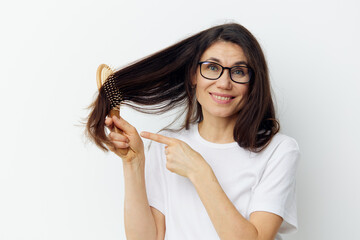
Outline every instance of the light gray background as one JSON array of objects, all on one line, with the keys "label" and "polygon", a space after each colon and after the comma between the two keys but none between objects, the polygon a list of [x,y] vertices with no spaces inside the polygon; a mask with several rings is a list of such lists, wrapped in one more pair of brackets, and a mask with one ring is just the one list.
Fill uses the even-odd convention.
[{"label": "light gray background", "polygon": [[[269,64],[273,89],[276,96],[278,112],[283,132],[297,139],[302,152],[298,173],[298,210],[300,231],[284,238],[290,240],[317,240],[360,239],[358,227],[359,205],[360,160],[358,155],[359,143],[360,98],[359,31],[360,14],[358,1],[343,0],[311,1],[307,0],[291,1],[284,0],[270,1],[188,1],[114,1],[67,1],[2,1],[0,8],[1,42],[0,47],[1,87],[0,102],[1,106],[0,197],[0,239],[9,240],[21,239],[34,240],[125,239],[123,220],[124,189],[121,160],[112,154],[105,154],[91,144],[87,144],[78,121],[88,113],[85,109],[93,100],[97,90],[95,76],[97,66],[102,63],[120,67],[172,44],[199,31],[217,24],[235,21],[244,25],[256,36],[263,48]],[[122,116],[140,130],[157,131],[172,119],[153,116],[145,116],[125,108]]]}]

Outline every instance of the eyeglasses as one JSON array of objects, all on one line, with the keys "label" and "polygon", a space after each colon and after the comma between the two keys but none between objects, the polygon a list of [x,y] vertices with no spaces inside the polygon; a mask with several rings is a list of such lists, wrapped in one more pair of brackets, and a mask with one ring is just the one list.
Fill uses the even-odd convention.
[{"label": "eyeglasses", "polygon": [[252,74],[252,72],[251,68],[245,65],[236,66],[230,67],[232,68],[226,67],[224,67],[217,63],[206,61],[205,61],[197,63],[200,65],[200,74],[205,78],[211,80],[215,80],[219,79],[222,75],[224,71],[224,69],[228,69],[229,71],[230,79],[234,82],[241,84],[244,84],[249,82],[251,78]]}]

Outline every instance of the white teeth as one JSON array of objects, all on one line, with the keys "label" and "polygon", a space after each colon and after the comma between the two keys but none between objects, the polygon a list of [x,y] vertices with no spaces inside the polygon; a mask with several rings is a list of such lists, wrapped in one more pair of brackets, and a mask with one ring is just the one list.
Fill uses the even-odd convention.
[{"label": "white teeth", "polygon": [[230,97],[223,97],[221,96],[213,95],[216,99],[223,100],[230,100]]}]

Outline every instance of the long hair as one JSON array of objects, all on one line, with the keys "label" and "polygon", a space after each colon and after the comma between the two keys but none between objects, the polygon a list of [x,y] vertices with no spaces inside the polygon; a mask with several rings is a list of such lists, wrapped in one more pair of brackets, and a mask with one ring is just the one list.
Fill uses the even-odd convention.
[{"label": "long hair", "polygon": [[[237,44],[242,48],[248,61],[248,65],[253,72],[249,85],[248,93],[245,103],[239,112],[233,134],[235,140],[239,146],[254,152],[259,152],[265,148],[272,138],[279,130],[279,124],[276,120],[269,79],[268,69],[264,55],[259,44],[253,35],[244,27],[235,23],[230,23],[216,26],[200,32],[165,49],[151,55],[115,72],[112,77],[123,98],[121,103],[143,113],[163,113],[176,107],[186,105],[185,111],[186,115],[183,128],[189,129],[189,124],[203,121],[201,106],[195,99],[195,90],[191,81],[195,74],[202,54],[214,43],[218,41],[225,41]],[[99,91],[98,98],[88,107],[91,109],[86,126],[86,132],[89,138],[94,141],[97,146],[106,151],[104,144],[112,144],[105,133],[105,117],[110,113],[110,103],[106,96],[103,86]]]}]

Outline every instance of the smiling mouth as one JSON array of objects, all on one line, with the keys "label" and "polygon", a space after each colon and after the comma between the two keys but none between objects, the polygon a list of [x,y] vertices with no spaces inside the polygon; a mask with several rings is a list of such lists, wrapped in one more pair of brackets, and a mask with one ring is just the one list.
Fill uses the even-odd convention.
[{"label": "smiling mouth", "polygon": [[210,93],[210,95],[219,100],[226,101],[230,100],[231,99],[236,98],[234,97],[226,97],[217,95]]},{"label": "smiling mouth", "polygon": [[232,98],[228,97],[223,97],[215,95],[211,95],[214,97],[219,100],[229,100]]},{"label": "smiling mouth", "polygon": [[211,97],[216,103],[221,104],[227,104],[231,103],[234,99],[235,97],[229,95],[225,96],[221,96],[211,93],[210,94]]}]

